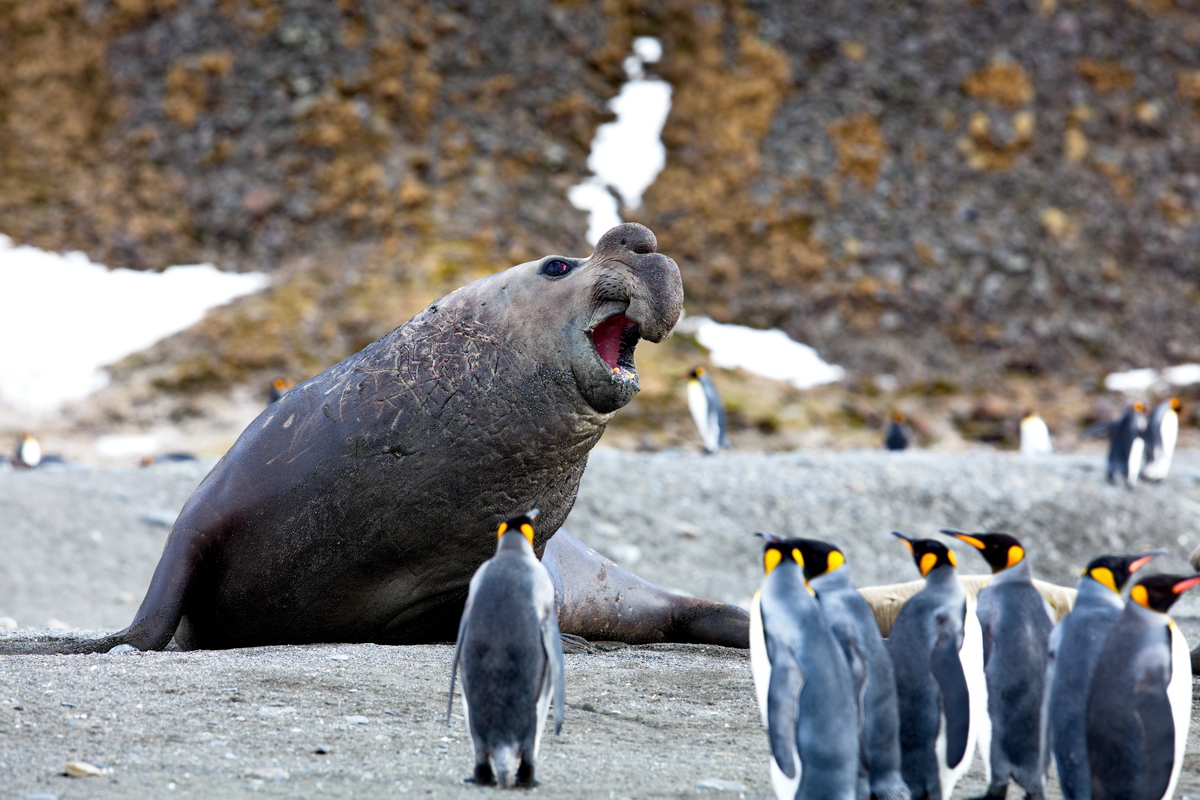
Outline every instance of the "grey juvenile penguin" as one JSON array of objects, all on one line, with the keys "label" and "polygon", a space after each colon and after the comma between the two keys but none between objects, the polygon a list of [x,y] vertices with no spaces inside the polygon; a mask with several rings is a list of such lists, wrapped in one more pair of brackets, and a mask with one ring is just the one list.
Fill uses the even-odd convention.
[{"label": "grey juvenile penguin", "polygon": [[1050,753],[1053,757],[1060,787],[1066,800],[1091,800],[1090,771],[1087,758],[1086,723],[1087,698],[1096,664],[1108,633],[1125,607],[1121,592],[1131,575],[1155,557],[1166,552],[1160,549],[1137,555],[1107,555],[1096,558],[1088,564],[1078,582],[1074,608],[1053,629],[1049,642],[1046,690],[1043,708],[1044,730]]},{"label": "grey juvenile penguin", "polygon": [[547,709],[553,692],[555,735],[561,730],[565,707],[565,687],[561,636],[555,613],[554,590],[549,575],[533,551],[536,510],[511,518],[499,526],[496,555],[480,567],[471,580],[468,599],[461,619],[452,671],[447,717],[453,706],[454,680],[461,667],[465,714],[475,750],[474,781],[482,786],[498,782],[502,787],[531,786],[534,782],[534,769]]},{"label": "grey juvenile penguin", "polygon": [[899,714],[894,668],[872,610],[855,586],[843,552],[828,542],[802,538],[785,539],[783,544],[799,549],[803,559],[804,575],[813,590],[830,629],[846,655],[860,707],[861,739],[868,789],[859,794],[880,800],[909,800],[911,795],[900,772]]},{"label": "grey juvenile penguin", "polygon": [[1045,795],[1046,755],[1042,745],[1041,719],[1045,682],[1048,642],[1055,618],[1051,607],[1033,585],[1030,564],[1018,539],[1003,533],[968,533],[946,529],[940,531],[978,549],[993,571],[989,584],[978,593],[977,613],[983,638],[983,667],[986,678],[990,740],[981,739],[980,748],[988,765],[988,786],[984,798],[999,800],[1006,795],[1009,779],[1016,781],[1033,800],[1041,800]]}]

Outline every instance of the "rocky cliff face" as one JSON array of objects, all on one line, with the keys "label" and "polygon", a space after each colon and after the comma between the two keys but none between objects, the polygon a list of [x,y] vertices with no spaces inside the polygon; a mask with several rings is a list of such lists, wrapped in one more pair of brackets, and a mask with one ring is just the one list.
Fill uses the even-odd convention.
[{"label": "rocky cliff face", "polygon": [[667,132],[668,167],[647,195],[647,220],[678,252],[691,302],[720,319],[779,326],[859,372],[890,372],[908,380],[950,375],[967,383],[1008,369],[1078,377],[1129,364],[1156,365],[1200,358],[1200,57],[1200,5],[1164,2],[801,2],[765,0],[726,8],[682,3],[663,17],[664,76],[676,86]]},{"label": "rocky cliff face", "polygon": [[277,270],[277,288],[223,311],[117,370],[157,388],[203,390],[273,374],[309,375],[372,340],[440,293],[486,272],[548,252],[583,253],[584,216],[566,202],[566,190],[585,176],[588,145],[623,77],[621,62],[634,35],[656,35],[665,48],[658,72],[675,87],[666,129],[667,167],[631,217],[650,225],[683,269],[690,310],[728,321],[779,326],[861,377],[888,371],[907,383],[942,380],[967,386],[1012,373],[1091,379],[1103,370],[1200,359],[1200,7],[1192,0],[871,2],[781,0],[643,3],[638,0],[476,2],[339,0],[31,0],[0,6],[0,232],[47,248],[78,248],[111,265],[150,268],[209,259],[227,268]]}]

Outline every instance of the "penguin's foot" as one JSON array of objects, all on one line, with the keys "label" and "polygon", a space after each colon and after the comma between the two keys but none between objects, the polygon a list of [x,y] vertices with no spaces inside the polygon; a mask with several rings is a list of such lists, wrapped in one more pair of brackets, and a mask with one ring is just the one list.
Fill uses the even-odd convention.
[{"label": "penguin's foot", "polygon": [[496,781],[494,773],[489,763],[485,763],[477,764],[473,775],[464,779],[464,783],[472,783],[478,786],[491,786],[496,785]]},{"label": "penguin's foot", "polygon": [[532,763],[522,759],[518,768],[516,786],[524,788],[534,788],[538,782],[533,779],[534,767]]},{"label": "penguin's foot", "polygon": [[878,789],[874,791],[870,792],[870,800],[912,800],[912,796],[908,787],[900,782],[899,785],[894,787]]},{"label": "penguin's foot", "polygon": [[998,786],[989,786],[985,794],[970,798],[969,800],[1004,800],[1008,789],[1007,782]]}]

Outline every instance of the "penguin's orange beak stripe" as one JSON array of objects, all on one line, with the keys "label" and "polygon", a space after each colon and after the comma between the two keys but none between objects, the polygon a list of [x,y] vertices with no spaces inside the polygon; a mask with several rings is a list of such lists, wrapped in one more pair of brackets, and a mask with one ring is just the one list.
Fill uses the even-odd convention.
[{"label": "penguin's orange beak stripe", "polygon": [[954,533],[956,534],[950,534],[975,548],[981,550],[985,549],[985,544],[977,538],[964,534]]},{"label": "penguin's orange beak stripe", "polygon": [[1134,573],[1152,560],[1156,556],[1148,555],[1137,559],[1130,564],[1128,569],[1130,573]]},{"label": "penguin's orange beak stripe", "polygon": [[1172,586],[1172,592],[1176,594],[1180,594],[1192,588],[1200,583],[1200,576],[1194,576],[1194,577],[1178,582]]}]

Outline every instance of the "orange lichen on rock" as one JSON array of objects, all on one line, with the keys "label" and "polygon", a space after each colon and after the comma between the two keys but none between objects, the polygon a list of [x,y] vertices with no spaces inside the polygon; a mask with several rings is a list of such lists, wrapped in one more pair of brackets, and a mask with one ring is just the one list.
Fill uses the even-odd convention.
[{"label": "orange lichen on rock", "polygon": [[1030,103],[1034,97],[1033,86],[1024,69],[1016,61],[1006,58],[994,58],[984,67],[970,74],[963,82],[963,89],[968,96],[976,99],[996,102],[1009,107],[1017,107]]},{"label": "orange lichen on rock", "polygon": [[1101,93],[1105,93],[1133,88],[1135,77],[1133,72],[1118,63],[1107,61],[1102,61],[1086,57],[1076,60],[1076,70],[1095,90]]},{"label": "orange lichen on rock", "polygon": [[875,186],[887,147],[878,120],[871,114],[861,113],[836,120],[827,127],[827,134],[835,146],[838,159],[838,174],[844,178],[855,178],[865,189]]}]

